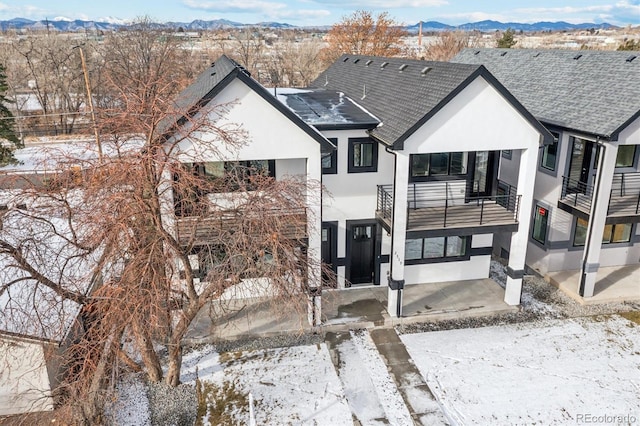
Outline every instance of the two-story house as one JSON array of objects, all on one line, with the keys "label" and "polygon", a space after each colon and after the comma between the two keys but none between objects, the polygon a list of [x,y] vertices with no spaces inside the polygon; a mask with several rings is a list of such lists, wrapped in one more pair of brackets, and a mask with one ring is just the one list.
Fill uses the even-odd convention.
[{"label": "two-story house", "polygon": [[[488,278],[493,241],[500,238],[509,239],[513,248],[509,263],[505,301],[512,305],[519,305],[533,193],[533,177],[539,148],[552,141],[551,134],[482,66],[363,56],[344,55],[319,76],[308,89],[278,89],[278,98],[335,144],[338,150],[326,153],[322,160],[323,184],[322,238],[323,260],[332,265],[338,276],[338,286],[361,285],[388,285],[388,312],[394,316],[402,316],[402,292],[405,285]],[[501,151],[516,152],[515,168],[516,179],[508,183],[501,178]]]},{"label": "two-story house", "polygon": [[[527,265],[563,287],[573,273],[576,288],[566,287],[584,302],[613,284],[599,279],[606,275],[604,268],[629,266],[624,273],[636,274],[635,285],[628,289],[626,296],[638,298],[640,294],[640,271],[631,267],[639,265],[640,253],[640,119],[640,52],[608,51],[575,51],[524,49],[465,49],[454,58],[453,62],[485,65],[531,113],[550,130],[554,137],[553,143],[539,150],[535,173],[529,176],[536,181],[527,252]],[[503,165],[507,168],[510,162],[519,160],[519,152],[503,152]],[[503,254],[511,251],[508,241],[500,240]],[[504,173],[507,182],[515,178],[516,174]]]}]

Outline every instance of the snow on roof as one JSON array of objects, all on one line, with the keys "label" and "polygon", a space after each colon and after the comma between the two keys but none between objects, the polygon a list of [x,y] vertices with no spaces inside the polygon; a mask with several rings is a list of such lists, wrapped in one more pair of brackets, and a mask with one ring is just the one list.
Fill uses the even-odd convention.
[{"label": "snow on roof", "polygon": [[305,89],[279,88],[274,90],[276,98],[294,112],[308,124],[326,129],[334,126],[339,127],[347,125],[356,128],[373,128],[381,122],[376,117],[342,92],[336,91],[328,91],[321,89]]},{"label": "snow on roof", "polygon": [[[61,214],[57,215],[49,209],[38,210],[38,199],[16,191],[16,195],[28,205],[27,209],[14,208],[3,213],[0,231],[0,241],[19,249],[23,258],[39,272],[67,291],[71,291],[81,294],[87,294],[92,281],[93,274],[92,265],[96,265],[98,253],[87,254],[69,244],[65,237],[70,234],[68,218]],[[13,257],[5,253],[0,253],[0,332],[58,341],[62,340],[79,312],[80,305],[74,301],[66,300],[20,267]],[[37,220],[32,216],[44,216]]]}]

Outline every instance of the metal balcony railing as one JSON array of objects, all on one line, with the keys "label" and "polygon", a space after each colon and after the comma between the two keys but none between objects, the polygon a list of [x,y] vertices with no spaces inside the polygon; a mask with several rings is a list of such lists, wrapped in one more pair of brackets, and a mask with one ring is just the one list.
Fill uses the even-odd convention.
[{"label": "metal balcony railing", "polygon": [[[612,187],[609,200],[608,211],[608,215],[615,216],[631,216],[640,214],[640,173],[635,172],[613,174]],[[564,176],[562,187],[561,202],[565,204],[573,207],[587,214],[590,213],[594,190],[593,186],[581,181]]]},{"label": "metal balcony railing", "polygon": [[[515,188],[502,184],[503,189],[499,195],[487,196],[468,196],[466,183],[462,182],[458,184],[444,183],[440,184],[426,183],[418,183],[409,185],[407,195],[407,230],[429,229],[494,225],[508,225],[517,224],[521,196],[517,194]],[[378,217],[392,226],[393,191],[393,185],[378,185],[377,213]]]}]

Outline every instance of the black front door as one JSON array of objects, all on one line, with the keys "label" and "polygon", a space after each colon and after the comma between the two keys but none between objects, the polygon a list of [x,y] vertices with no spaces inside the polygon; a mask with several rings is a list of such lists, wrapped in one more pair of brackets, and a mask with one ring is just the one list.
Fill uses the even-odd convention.
[{"label": "black front door", "polygon": [[571,153],[569,171],[569,180],[567,183],[567,193],[585,193],[587,186],[589,183],[590,172],[592,167],[591,161],[592,159],[594,143],[590,141],[577,138],[573,138],[572,150]]},{"label": "black front door", "polygon": [[352,225],[349,232],[350,244],[350,270],[348,279],[352,284],[373,283],[376,224],[360,224],[358,225]]}]

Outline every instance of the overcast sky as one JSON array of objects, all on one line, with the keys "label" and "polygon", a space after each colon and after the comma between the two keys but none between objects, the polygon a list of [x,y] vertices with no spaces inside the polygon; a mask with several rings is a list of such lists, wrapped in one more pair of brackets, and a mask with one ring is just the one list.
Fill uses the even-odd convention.
[{"label": "overcast sky", "polygon": [[572,23],[592,22],[597,23],[606,22],[616,25],[640,25],[640,0],[487,0],[483,2],[470,0],[247,0],[9,0],[0,0],[0,19],[4,20],[19,17],[37,20],[62,18],[92,20],[129,20],[146,15],[157,21],[191,22],[196,19],[211,20],[221,18],[248,24],[266,21],[286,22],[295,25],[329,25],[359,9],[369,10],[375,13],[387,11],[391,17],[404,24],[414,24],[421,20],[425,21],[434,20],[453,25],[490,19],[506,22],[530,23],[540,21],[566,21]]}]

